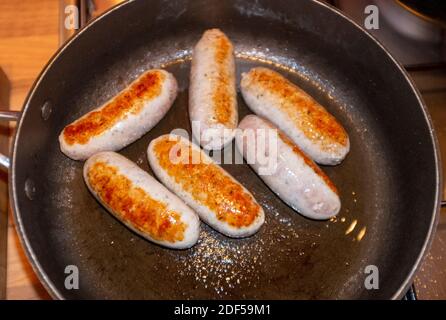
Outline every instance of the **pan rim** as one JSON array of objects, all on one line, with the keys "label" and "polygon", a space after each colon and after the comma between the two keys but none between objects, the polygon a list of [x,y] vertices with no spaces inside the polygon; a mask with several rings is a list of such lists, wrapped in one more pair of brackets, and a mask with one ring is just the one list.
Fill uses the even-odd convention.
[{"label": "pan rim", "polygon": [[[75,34],[56,51],[39,74],[27,95],[22,110],[22,116],[18,122],[11,147],[11,167],[9,171],[9,193],[11,200],[11,207],[15,224],[21,245],[24,250],[29,262],[40,281],[52,298],[63,300],[65,299],[64,295],[60,292],[47,274],[37,259],[30,242],[24,231],[24,227],[18,205],[17,189],[15,180],[16,166],[17,143],[23,124],[24,117],[30,106],[30,100],[38,88],[43,78],[50,68],[57,60],[60,55],[79,37],[86,32],[99,21],[120,8],[133,2],[133,0],[128,0],[114,6],[108,10],[102,15],[93,20]],[[431,217],[428,231],[422,247],[411,269],[395,293],[389,298],[393,300],[402,298],[412,283],[415,274],[419,269],[424,258],[432,243],[438,222],[441,205],[441,199],[443,180],[439,144],[432,120],[426,105],[408,72],[403,67],[383,45],[382,43],[361,26],[335,7],[315,0],[308,0],[315,4],[319,5],[336,14],[347,21],[368,37],[372,41],[386,54],[402,74],[415,95],[423,113],[424,118],[430,133],[430,137],[432,141],[435,163],[436,180],[435,185],[435,203]]]}]

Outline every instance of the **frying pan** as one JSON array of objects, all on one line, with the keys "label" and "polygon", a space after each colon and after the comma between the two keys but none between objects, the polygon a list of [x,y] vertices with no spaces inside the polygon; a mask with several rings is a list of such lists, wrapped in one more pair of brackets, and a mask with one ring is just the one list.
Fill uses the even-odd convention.
[{"label": "frying pan", "polygon": [[[27,98],[17,128],[10,167],[10,194],[18,233],[30,261],[40,279],[53,297],[73,299],[117,298],[130,299],[214,298],[225,299],[249,298],[288,299],[385,299],[401,297],[408,287],[431,241],[440,204],[441,174],[437,141],[425,105],[404,70],[378,42],[357,25],[328,5],[315,1],[259,0],[255,1],[229,0],[140,0],[118,5],[79,32],[55,54],[36,81]],[[266,222],[258,234],[246,239],[228,239],[203,224],[199,242],[193,249],[178,251],[165,249],[148,242],[130,231],[104,210],[87,191],[81,173],[83,163],[70,160],[60,152],[57,137],[64,126],[117,93],[147,68],[164,67],[175,75],[179,82],[179,95],[172,109],[153,130],[120,152],[151,173],[145,153],[151,139],[177,128],[190,129],[187,111],[187,94],[191,49],[204,30],[219,26],[233,41],[236,49],[238,81],[241,73],[254,66],[263,65],[276,69],[306,90],[335,115],[345,127],[351,137],[351,152],[340,166],[323,168],[340,190],[342,208],[338,218],[331,221],[311,221],[294,212],[272,193],[247,165],[222,164],[224,168],[251,191],[266,212]],[[79,290],[65,289],[65,270],[71,264],[79,269]],[[364,284],[368,265],[377,266],[379,273],[379,289],[367,290]],[[250,112],[239,95],[240,118]]]}]

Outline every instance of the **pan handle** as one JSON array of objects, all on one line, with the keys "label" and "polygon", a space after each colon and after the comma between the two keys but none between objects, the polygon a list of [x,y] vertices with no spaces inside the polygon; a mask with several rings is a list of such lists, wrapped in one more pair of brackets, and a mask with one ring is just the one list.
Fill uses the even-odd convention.
[{"label": "pan handle", "polygon": [[[21,113],[22,112],[16,111],[0,111],[0,121],[17,121],[20,119]],[[9,170],[10,164],[10,158],[7,156],[0,153],[0,168],[4,170]]]}]

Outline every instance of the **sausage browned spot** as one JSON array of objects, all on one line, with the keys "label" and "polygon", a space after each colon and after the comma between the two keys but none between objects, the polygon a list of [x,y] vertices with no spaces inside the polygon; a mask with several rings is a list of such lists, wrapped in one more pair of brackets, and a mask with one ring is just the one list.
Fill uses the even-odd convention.
[{"label": "sausage browned spot", "polygon": [[[248,115],[238,124],[241,131],[236,133],[236,146],[257,173],[271,163],[274,163],[273,169],[260,176],[267,185],[286,203],[303,215],[313,219],[327,219],[338,214],[341,204],[336,187],[318,166],[310,159],[283,133],[266,120],[254,115]],[[264,158],[252,156],[250,161],[248,155],[250,151],[252,155],[264,154]]]},{"label": "sausage browned spot", "polygon": [[272,122],[286,134],[309,156],[315,161],[321,164],[332,165],[340,163],[345,157],[349,151],[350,145],[347,133],[338,121],[322,106],[309,95],[277,72],[263,67],[252,68],[248,73],[242,74],[241,89],[243,97],[250,108],[258,115]]},{"label": "sausage browned spot", "polygon": [[234,136],[233,130],[236,128],[238,120],[235,68],[233,45],[225,34],[218,29],[212,29],[206,31],[193,50],[189,92],[189,111],[191,120],[194,130],[194,136],[206,150],[217,150],[222,148],[227,144],[231,142]]},{"label": "sausage browned spot", "polygon": [[173,104],[177,94],[177,83],[173,75],[163,70],[149,70],[138,78],[132,84],[102,106],[88,113],[64,128],[59,137],[60,147],[63,153],[75,160],[83,160],[98,152],[105,151],[116,151],[121,149],[138,139],[156,125],[164,116]]},{"label": "sausage browned spot", "polygon": [[254,234],[264,222],[264,212],[251,193],[203,152],[200,148],[184,138],[173,135],[164,135],[150,142],[148,150],[149,163],[159,180],[182,199],[197,212],[202,220],[218,231],[230,237],[245,237]]},{"label": "sausage browned spot", "polygon": [[148,240],[167,247],[180,249],[192,247],[197,241],[199,234],[199,220],[197,215],[183,202],[147,173],[125,157],[113,152],[103,152],[94,155],[85,162],[84,169],[84,179],[89,189],[92,193],[105,208],[128,227]]}]

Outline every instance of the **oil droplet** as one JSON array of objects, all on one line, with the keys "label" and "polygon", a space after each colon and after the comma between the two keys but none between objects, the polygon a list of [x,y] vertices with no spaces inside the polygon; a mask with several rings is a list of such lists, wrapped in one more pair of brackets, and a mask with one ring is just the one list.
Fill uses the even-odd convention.
[{"label": "oil droplet", "polygon": [[355,228],[357,224],[357,220],[355,219],[350,225],[347,230],[346,229],[345,235],[347,235],[352,232]]}]

